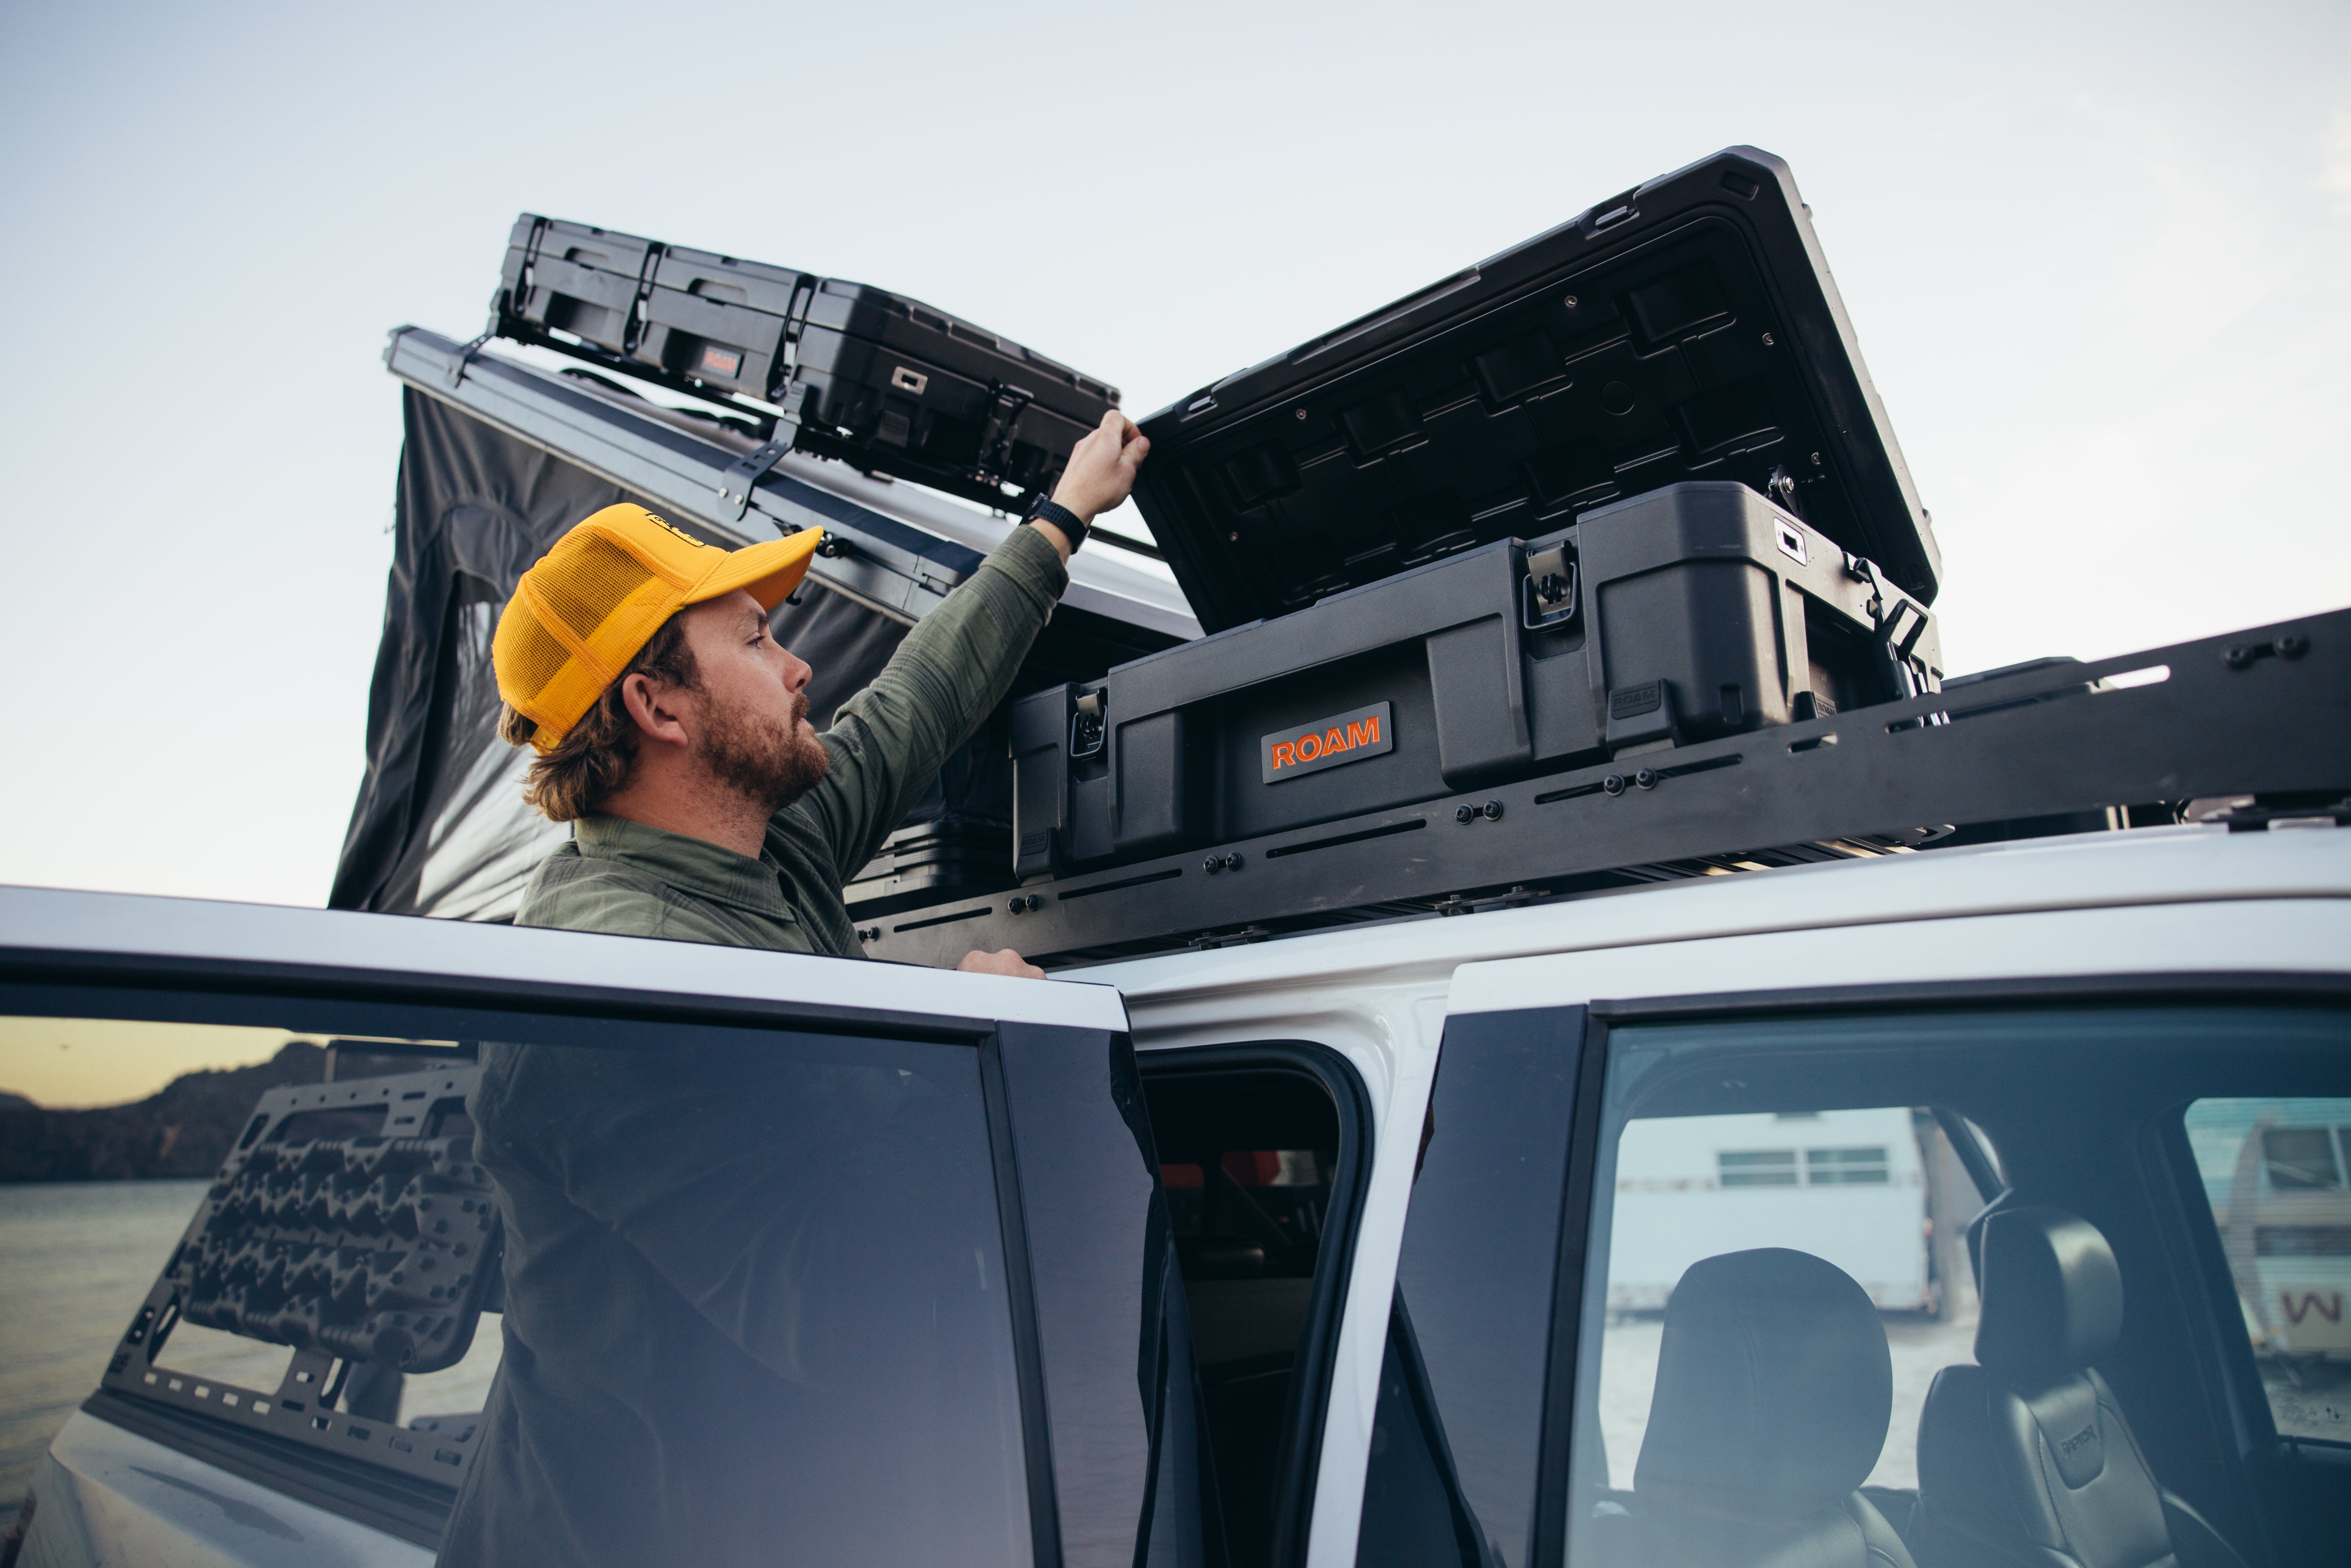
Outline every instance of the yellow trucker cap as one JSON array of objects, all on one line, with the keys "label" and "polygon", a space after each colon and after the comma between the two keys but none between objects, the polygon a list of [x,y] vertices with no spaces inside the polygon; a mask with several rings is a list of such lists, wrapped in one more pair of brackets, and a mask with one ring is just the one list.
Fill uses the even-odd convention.
[{"label": "yellow trucker cap", "polygon": [[733,551],[697,540],[640,506],[620,503],[596,512],[567,531],[522,577],[499,619],[491,650],[497,687],[505,702],[538,723],[533,747],[546,753],[583,716],[664,623],[681,608],[743,589],[770,612],[799,585],[823,533],[815,528]]}]

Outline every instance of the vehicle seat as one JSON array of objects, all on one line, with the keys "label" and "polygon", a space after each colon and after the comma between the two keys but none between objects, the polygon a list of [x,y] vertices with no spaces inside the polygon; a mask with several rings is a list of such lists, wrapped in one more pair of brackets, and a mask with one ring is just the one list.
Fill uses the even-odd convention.
[{"label": "vehicle seat", "polygon": [[1692,1568],[1914,1568],[1897,1533],[1856,1490],[1877,1462],[1890,1418],[1892,1381],[1889,1344],[1870,1298],[1850,1276],[1816,1256],[1784,1249],[1762,1249],[1711,1257],[1691,1266],[1676,1287],[1666,1312],[1652,1405],[1629,1506],[1589,1521],[1598,1556],[1612,1568],[1667,1564]]},{"label": "vehicle seat", "polygon": [[1982,1232],[1980,1314],[1974,1349],[1979,1364],[1947,1366],[1938,1374],[1922,1411],[1917,1448],[1920,1501],[1914,1543],[1926,1568],[1976,1568],[1982,1564],[2029,1564],[2032,1568],[2243,1568],[2243,1562],[2190,1506],[2161,1490],[2111,1390],[2091,1364],[2113,1349],[2122,1322],[2124,1301],[2118,1266],[2105,1236],[2085,1219],[2053,1207],[2021,1207],[1991,1213]]}]

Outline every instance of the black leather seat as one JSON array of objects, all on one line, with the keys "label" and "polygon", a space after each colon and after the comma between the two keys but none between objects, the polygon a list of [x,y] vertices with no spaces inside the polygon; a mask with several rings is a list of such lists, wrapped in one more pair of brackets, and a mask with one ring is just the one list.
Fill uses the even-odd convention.
[{"label": "black leather seat", "polygon": [[1981,1237],[1981,1309],[1975,1345],[1978,1366],[1948,1366],[1937,1375],[1922,1413],[1918,1437],[1919,1511],[1912,1542],[1925,1568],[2027,1565],[2031,1568],[2243,1568],[2242,1561],[2190,1506],[2160,1488],[2109,1386],[2092,1366],[2115,1345],[2123,1320],[2124,1292],[2116,1259],[2103,1234],[2083,1218],[2052,1207],[2020,1207],[1990,1214]]},{"label": "black leather seat", "polygon": [[1590,1540],[1612,1568],[1914,1568],[1898,1533],[1856,1490],[1879,1458],[1890,1417],[1892,1376],[1886,1336],[1866,1292],[1841,1270],[1809,1253],[1765,1249],[1717,1256],[1692,1265],[1676,1288],[1667,1310],[1651,1409],[1629,1505],[1592,1520]]}]

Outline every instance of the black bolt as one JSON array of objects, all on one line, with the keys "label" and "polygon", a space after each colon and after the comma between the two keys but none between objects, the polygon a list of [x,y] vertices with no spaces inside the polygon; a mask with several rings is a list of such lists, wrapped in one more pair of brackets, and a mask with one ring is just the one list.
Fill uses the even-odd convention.
[{"label": "black bolt", "polygon": [[1203,864],[1203,870],[1207,874],[1213,875],[1220,873],[1225,868],[1223,858],[1216,855],[1207,856]]},{"label": "black bolt", "polygon": [[2241,670],[2250,666],[2254,659],[2254,652],[2250,646],[2241,644],[2229,647],[2223,653],[2224,662],[2230,669]]},{"label": "black bolt", "polygon": [[1612,774],[1605,777],[1602,782],[1602,787],[1605,793],[1613,797],[1621,795],[1626,787],[1626,780],[1620,775]]},{"label": "black bolt", "polygon": [[2307,636],[2300,633],[2288,633],[2279,637],[2274,643],[2276,652],[2280,657],[2290,660],[2300,658],[2308,652],[2310,644]]},{"label": "black bolt", "polygon": [[1455,813],[1456,820],[1459,824],[1468,825],[1474,821],[1478,815],[1477,808],[1464,802],[1458,807]]},{"label": "black bolt", "polygon": [[1645,789],[1654,789],[1658,782],[1658,775],[1652,769],[1644,768],[1638,770],[1635,777],[1635,781],[1639,788]]},{"label": "black bolt", "polygon": [[1499,821],[1504,813],[1504,804],[1499,800],[1489,800],[1482,806],[1482,813],[1489,821]]},{"label": "black bolt", "polygon": [[1227,854],[1224,858],[1224,863],[1228,870],[1237,872],[1243,868],[1245,862],[1244,856],[1238,851]]}]

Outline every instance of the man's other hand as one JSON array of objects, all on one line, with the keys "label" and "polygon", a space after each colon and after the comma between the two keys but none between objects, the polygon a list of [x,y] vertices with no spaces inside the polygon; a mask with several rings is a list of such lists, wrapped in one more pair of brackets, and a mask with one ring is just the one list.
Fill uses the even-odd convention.
[{"label": "man's other hand", "polygon": [[1098,427],[1076,444],[1050,498],[1090,525],[1096,517],[1123,504],[1130,494],[1139,465],[1148,455],[1151,443],[1123,413],[1115,409],[1109,411]]},{"label": "man's other hand", "polygon": [[1028,963],[1015,951],[1007,949],[996,952],[971,951],[958,963],[957,969],[961,972],[983,973],[1026,978],[1044,979],[1046,976],[1042,969]]}]

